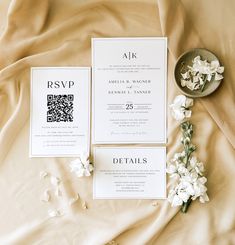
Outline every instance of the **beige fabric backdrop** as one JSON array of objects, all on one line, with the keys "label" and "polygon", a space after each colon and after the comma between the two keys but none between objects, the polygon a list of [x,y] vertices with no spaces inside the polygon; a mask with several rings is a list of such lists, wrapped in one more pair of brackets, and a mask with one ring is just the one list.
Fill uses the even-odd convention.
[{"label": "beige fabric backdrop", "polygon": [[[142,245],[146,244],[167,245],[210,245],[222,245],[235,244],[235,197],[234,193],[235,181],[235,72],[234,68],[235,58],[235,14],[235,2],[231,0],[199,0],[195,1],[181,0],[106,0],[1,0],[0,5],[0,244],[34,245],[38,244],[63,245],[102,245],[112,240],[121,245]],[[71,159],[61,158],[28,159],[29,135],[29,104],[30,66],[90,66],[90,37],[122,37],[126,36],[165,36],[169,37],[168,68],[168,98],[170,103],[178,92],[174,84],[172,74],[176,58],[185,50],[195,47],[204,47],[216,53],[225,67],[225,78],[219,90],[210,97],[196,101],[192,119],[195,125],[196,134],[193,141],[198,147],[197,153],[200,159],[205,162],[210,201],[207,205],[194,202],[186,215],[179,212],[178,208],[171,208],[166,201],[157,201],[157,205],[153,205],[154,200],[134,200],[96,201],[92,200],[92,178],[78,179],[69,172],[68,164]],[[48,179],[40,181],[39,174],[42,169],[62,178],[63,196],[46,205],[39,200],[43,191],[50,186]],[[176,122],[169,115],[168,130],[168,159],[180,146],[179,140],[180,134]],[[71,207],[67,204],[70,197],[74,197],[77,191],[87,204],[88,209],[83,209],[79,202]],[[65,209],[65,216],[56,218],[48,218],[47,209],[59,207]]]}]

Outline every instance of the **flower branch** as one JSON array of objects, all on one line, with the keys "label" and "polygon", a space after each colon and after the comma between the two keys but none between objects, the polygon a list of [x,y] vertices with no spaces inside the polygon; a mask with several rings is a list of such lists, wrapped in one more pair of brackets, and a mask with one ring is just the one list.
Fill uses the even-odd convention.
[{"label": "flower branch", "polygon": [[[174,154],[173,158],[168,162],[167,168],[167,172],[170,176],[170,178],[174,178],[177,184],[169,191],[168,200],[173,207],[178,206],[182,206],[181,209],[182,212],[186,213],[192,201],[198,198],[200,202],[204,203],[209,200],[207,193],[207,189],[205,185],[207,179],[203,176],[204,168],[204,164],[197,159],[193,154],[196,150],[196,146],[192,144],[193,126],[189,121],[185,121],[180,124],[182,134],[181,141],[183,148],[182,152]],[[176,114],[177,115],[181,115],[181,120],[187,117],[185,113],[189,106],[192,106],[192,100],[182,95],[176,97],[173,104],[170,106],[171,110],[180,110],[171,112],[174,118]],[[178,120],[178,117],[175,119]]]}]

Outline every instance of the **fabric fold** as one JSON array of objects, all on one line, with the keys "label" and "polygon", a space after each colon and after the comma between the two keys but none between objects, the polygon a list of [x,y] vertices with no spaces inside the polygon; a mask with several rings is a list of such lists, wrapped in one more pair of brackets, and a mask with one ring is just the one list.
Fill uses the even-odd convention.
[{"label": "fabric fold", "polygon": [[[209,40],[204,40],[200,33],[195,28],[191,18],[189,18],[182,1],[170,1],[158,0],[158,5],[159,13],[163,34],[169,38],[169,50],[174,55],[175,61],[181,53],[193,48],[206,48],[214,52],[216,52],[210,47],[213,40],[213,38]],[[218,50],[216,53],[224,66],[225,66],[225,73],[223,81],[218,91],[217,91],[208,97],[200,99],[201,102],[217,124],[220,129],[225,135],[228,140],[235,149],[235,104],[233,91],[234,87],[231,91],[231,86],[235,86],[231,84],[230,76],[228,71],[230,67],[228,63],[229,59],[228,55],[231,50],[226,50],[221,54],[222,50]],[[218,32],[224,33],[223,32],[222,26],[218,26]],[[203,23],[198,27],[204,29]],[[216,103],[219,101],[223,101],[223,103]],[[224,61],[226,57],[228,61]],[[197,16],[193,17],[197,19]],[[169,81],[170,84],[173,81]]]}]

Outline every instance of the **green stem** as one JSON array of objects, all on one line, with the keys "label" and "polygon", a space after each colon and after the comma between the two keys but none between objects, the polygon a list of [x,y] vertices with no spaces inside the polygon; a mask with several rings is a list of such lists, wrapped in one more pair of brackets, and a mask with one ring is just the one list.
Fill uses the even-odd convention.
[{"label": "green stem", "polygon": [[192,201],[191,197],[190,197],[187,202],[184,202],[181,208],[181,212],[186,213]]},{"label": "green stem", "polygon": [[208,82],[206,81],[205,81],[201,88],[201,92],[203,92],[206,84]]}]

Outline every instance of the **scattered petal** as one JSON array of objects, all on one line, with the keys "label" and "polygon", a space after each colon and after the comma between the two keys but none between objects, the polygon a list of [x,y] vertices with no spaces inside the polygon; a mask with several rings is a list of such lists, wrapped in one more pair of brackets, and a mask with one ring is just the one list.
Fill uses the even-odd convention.
[{"label": "scattered petal", "polygon": [[48,190],[44,191],[44,192],[41,197],[40,200],[43,202],[49,202],[51,198],[49,190]]},{"label": "scattered petal", "polygon": [[60,179],[58,177],[52,176],[51,176],[50,180],[52,185],[54,186],[58,186],[60,183]]},{"label": "scattered petal", "polygon": [[48,210],[48,215],[53,218],[54,217],[58,217],[63,215],[63,213],[61,211],[57,209],[58,210],[53,209],[49,209],[51,210]]},{"label": "scattered petal", "polygon": [[45,171],[41,171],[40,174],[40,179],[42,179],[46,178],[49,174]]},{"label": "scattered petal", "polygon": [[153,202],[152,205],[153,206],[155,207],[158,206],[158,202]]},{"label": "scattered petal", "polygon": [[106,244],[107,245],[120,245],[114,240],[111,241]]},{"label": "scattered petal", "polygon": [[83,209],[88,209],[87,205],[85,201],[82,201],[81,204]]},{"label": "scattered petal", "polygon": [[58,186],[55,191],[55,196],[59,196],[57,197],[62,196],[62,192]]},{"label": "scattered petal", "polygon": [[77,196],[75,198],[71,198],[69,201],[69,205],[71,206],[80,199],[80,197],[78,193]]}]

